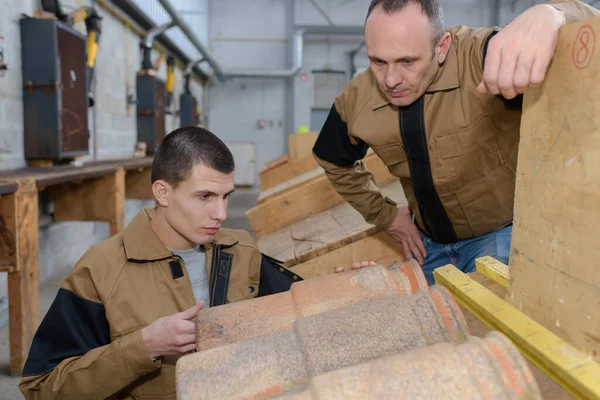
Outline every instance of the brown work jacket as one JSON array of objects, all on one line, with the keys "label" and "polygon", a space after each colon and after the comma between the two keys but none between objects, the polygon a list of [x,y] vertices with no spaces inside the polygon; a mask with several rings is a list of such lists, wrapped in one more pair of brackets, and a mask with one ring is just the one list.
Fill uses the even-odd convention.
[{"label": "brown work jacket", "polygon": [[[50,309],[36,332],[19,388],[26,399],[176,399],[175,367],[178,356],[166,356],[153,361],[150,357],[142,338],[142,329],[159,318],[189,309],[197,302],[183,260],[169,251],[155,234],[150,224],[154,209],[144,209],[133,219],[124,232],[90,248],[79,261],[62,285]],[[240,301],[289,289],[290,284],[301,278],[282,268],[268,264],[269,258],[261,254],[249,233],[241,230],[221,229],[213,243],[205,245],[207,270],[210,281],[211,305]],[[219,265],[219,271],[231,261],[228,286],[222,293],[225,299],[218,299],[220,281],[211,273],[214,265]]]},{"label": "brown work jacket", "polygon": [[[477,93],[476,89],[483,76],[484,56],[489,41],[499,29],[493,28],[472,28],[457,26],[449,29],[452,41],[447,58],[424,95],[412,105],[398,108],[392,105],[381,91],[370,68],[360,74],[338,95],[313,149],[315,157],[340,195],[362,214],[367,221],[383,229],[388,229],[397,214],[396,203],[383,196],[360,160],[364,157],[369,147],[380,157],[393,175],[399,177],[418,226],[437,242],[449,243],[486,234],[512,223],[522,97],[509,101],[499,96]],[[557,0],[549,3],[565,13],[568,23],[599,15],[597,10],[576,0]]]}]

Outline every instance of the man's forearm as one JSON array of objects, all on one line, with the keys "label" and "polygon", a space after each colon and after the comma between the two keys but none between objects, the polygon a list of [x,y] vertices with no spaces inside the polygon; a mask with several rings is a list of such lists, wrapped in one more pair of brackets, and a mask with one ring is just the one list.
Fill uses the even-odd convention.
[{"label": "man's forearm", "polygon": [[342,167],[323,160],[315,156],[317,161],[325,170],[327,176],[336,190],[342,197],[346,201],[362,215],[368,223],[375,225],[380,229],[387,230],[392,223],[397,213],[396,203],[382,194],[378,186],[375,184],[372,173],[365,168],[362,162],[359,162],[353,166],[349,167]]},{"label": "man's forearm", "polygon": [[82,356],[69,358],[64,360],[49,372],[38,375],[24,376],[19,386],[22,393],[27,400],[43,400],[89,398],[107,398],[123,390],[140,377],[158,368],[160,361],[154,363],[150,358],[145,347],[140,330],[138,330],[118,339],[110,344],[91,350]]}]

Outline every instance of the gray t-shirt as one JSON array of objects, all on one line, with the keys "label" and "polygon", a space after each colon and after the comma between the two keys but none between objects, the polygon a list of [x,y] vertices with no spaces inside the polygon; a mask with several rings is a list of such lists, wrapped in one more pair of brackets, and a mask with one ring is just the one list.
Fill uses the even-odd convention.
[{"label": "gray t-shirt", "polygon": [[208,277],[206,267],[206,255],[204,247],[199,245],[198,247],[188,250],[180,250],[168,249],[174,254],[182,258],[185,264],[186,269],[191,282],[196,301],[204,300],[204,307],[208,308],[210,304],[209,288]]}]

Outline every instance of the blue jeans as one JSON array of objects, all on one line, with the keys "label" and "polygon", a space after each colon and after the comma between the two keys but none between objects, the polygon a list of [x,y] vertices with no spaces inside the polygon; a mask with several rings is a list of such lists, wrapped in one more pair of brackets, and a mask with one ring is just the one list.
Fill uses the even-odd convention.
[{"label": "blue jeans", "polygon": [[442,244],[434,242],[432,239],[420,232],[426,251],[427,255],[425,262],[422,268],[429,285],[433,285],[435,282],[433,276],[433,270],[444,265],[451,264],[466,273],[475,271],[475,259],[485,256],[491,256],[508,266],[509,261],[510,245],[512,230],[512,224],[499,230],[476,238],[463,240],[450,244]]}]

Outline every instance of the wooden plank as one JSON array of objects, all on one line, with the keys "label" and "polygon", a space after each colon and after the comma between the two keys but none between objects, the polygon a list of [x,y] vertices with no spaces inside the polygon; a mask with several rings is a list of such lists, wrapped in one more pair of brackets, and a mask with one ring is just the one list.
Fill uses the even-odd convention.
[{"label": "wooden plank", "polygon": [[276,196],[267,202],[257,206],[246,212],[246,215],[257,237],[261,237],[265,234],[276,231],[302,219],[336,205],[343,201],[342,197],[337,193],[327,178],[323,176],[297,188],[280,195]]},{"label": "wooden plank", "polygon": [[476,266],[477,271],[486,276],[495,282],[499,285],[505,288],[507,287],[510,278],[509,267],[494,258],[489,256],[485,256],[475,260]]},{"label": "wooden plank", "polygon": [[266,236],[257,239],[257,244],[261,252],[282,262],[285,266],[289,266],[290,260],[295,260],[294,253],[294,244],[291,235],[291,227],[287,227],[276,232],[272,233]]},{"label": "wooden plank", "polygon": [[399,244],[385,232],[379,232],[373,235],[365,237],[357,241],[336,249],[317,256],[307,261],[291,266],[291,270],[305,279],[308,279],[333,273],[336,267],[341,266],[348,269],[354,261],[374,261],[379,264],[384,265],[389,265],[396,261],[401,261],[406,259]]},{"label": "wooden plank", "polygon": [[[528,90],[525,96],[518,159],[513,232],[511,246],[511,279],[509,283],[509,302],[539,323],[596,360],[600,362],[600,275],[597,264],[600,254],[597,241],[600,236],[600,101],[595,90],[589,89],[600,85],[600,16],[581,23],[570,24],[561,28],[555,54],[544,84],[539,88]],[[588,65],[580,64],[587,54]]]},{"label": "wooden plank", "polygon": [[269,188],[280,184],[294,177],[305,173],[319,167],[316,161],[312,155],[311,155],[300,158],[289,158],[271,167],[264,169],[259,172],[259,177],[261,190],[265,190]]},{"label": "wooden plank", "polygon": [[[265,253],[281,260],[289,267],[307,261],[348,245],[378,232],[375,226],[366,222],[360,213],[347,203],[342,203],[295,223],[278,231],[264,235],[258,239],[258,247]],[[401,205],[405,205],[407,201],[399,181],[383,187],[382,193]]]},{"label": "wooden plank", "polygon": [[38,188],[43,188],[64,183],[73,182],[81,180],[95,178],[114,173],[118,167],[111,164],[103,164],[99,165],[83,166],[79,167],[68,165],[62,166],[56,166],[49,168],[23,168],[14,170],[0,171],[0,179],[10,181],[14,181],[28,179],[35,179]]},{"label": "wooden plank", "polygon": [[12,182],[0,182],[0,196],[9,194],[13,193],[18,189],[18,185],[16,183]]},{"label": "wooden plank", "polygon": [[0,197],[0,267],[6,268],[12,270],[16,269],[17,262],[16,258],[17,250],[17,195],[13,193]]},{"label": "wooden plank", "polygon": [[[67,165],[58,165],[45,168],[39,167],[31,167],[0,171],[0,179],[13,182],[17,180],[30,179],[35,179],[39,188],[43,188],[55,185],[87,179],[95,178],[114,173],[118,168],[122,167],[127,171],[136,170],[140,168],[151,168],[153,156],[123,159],[94,161],[88,162],[81,166]],[[0,193],[2,188],[3,182],[0,185]]]},{"label": "wooden plank", "polygon": [[342,203],[330,209],[296,223],[279,231],[266,235],[258,239],[258,245],[262,252],[279,259],[288,267],[304,262],[350,244],[378,232],[376,227],[365,222],[363,217],[347,203]]},{"label": "wooden plank", "polygon": [[[279,184],[262,191],[257,201],[257,204],[261,204],[276,196],[296,188],[310,181],[325,175],[325,172],[320,166],[314,169],[300,175],[294,176]],[[373,173],[374,179],[377,184],[385,184],[393,181],[397,179],[389,173],[389,171],[378,156],[371,151],[363,160],[365,167]]]},{"label": "wooden plank", "polygon": [[[533,374],[544,400],[570,400],[574,398],[563,388],[542,371],[530,361],[526,359],[529,368]],[[459,306],[466,320],[470,335],[484,338],[492,329],[466,308],[459,304]],[[470,278],[479,283],[500,298],[505,298],[506,294],[506,289],[484,275],[477,272],[467,274]]]},{"label": "wooden plank", "polygon": [[438,268],[433,272],[437,284],[441,284],[449,289],[457,301],[493,329],[498,330],[507,335],[525,356],[544,372],[572,394],[575,398],[584,399],[600,399],[600,365],[568,343],[560,338],[478,283],[451,265]]},{"label": "wooden plank", "polygon": [[33,180],[19,181],[19,188],[15,194],[16,212],[14,222],[16,226],[15,237],[15,270],[8,275],[9,321],[10,351],[10,369],[12,374],[20,374],[28,354],[30,345],[40,320],[38,270],[39,245],[38,230],[38,190]]},{"label": "wooden plank", "polygon": [[309,132],[301,134],[296,133],[288,135],[288,148],[290,157],[295,158],[299,158],[308,156],[312,156],[312,150],[316,141],[318,137],[318,132]]},{"label": "wooden plank", "polygon": [[114,206],[115,213],[114,214],[109,222],[109,231],[111,236],[124,231],[124,209],[126,196],[125,195],[125,173],[124,168],[119,168],[113,176],[112,189],[109,196],[109,200]]},{"label": "wooden plank", "polygon": [[275,186],[266,189],[261,192],[257,200],[257,204],[261,204],[273,197],[277,195],[297,187],[304,184],[309,181],[324,176],[324,171],[322,168],[318,167],[300,175],[284,181],[284,182]]},{"label": "wooden plank", "polygon": [[54,204],[54,217],[56,221],[100,221],[109,222],[111,236],[122,231],[124,222],[125,178],[124,168],[118,168],[114,173],[97,178],[84,180],[79,183],[68,183],[51,187],[50,191]]},{"label": "wooden plank", "polygon": [[152,190],[151,175],[151,168],[138,168],[136,169],[126,171],[125,180],[125,191],[127,199],[150,200],[155,200]]},{"label": "wooden plank", "polygon": [[[257,206],[245,213],[257,237],[270,233],[341,203],[343,199],[332,186],[328,178],[323,175],[291,190],[286,191]],[[373,172],[379,185],[392,181],[394,185],[401,189],[400,183],[391,175],[378,157],[370,159],[369,170]],[[391,190],[383,186],[382,190]],[[397,191],[404,192],[399,189]]]},{"label": "wooden plank", "polygon": [[265,170],[276,166],[288,160],[289,160],[289,155],[287,152],[279,157],[268,162],[266,164]]}]

